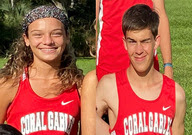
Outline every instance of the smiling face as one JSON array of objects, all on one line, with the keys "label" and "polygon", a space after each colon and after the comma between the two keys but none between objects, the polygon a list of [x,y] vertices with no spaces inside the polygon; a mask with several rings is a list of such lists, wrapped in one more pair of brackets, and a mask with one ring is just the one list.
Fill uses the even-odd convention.
[{"label": "smiling face", "polygon": [[157,36],[154,40],[154,37],[150,29],[145,28],[147,29],[142,30],[128,31],[126,32],[126,36],[124,39],[125,48],[127,49],[130,59],[131,63],[130,66],[134,68],[138,73],[144,73],[149,71],[153,65],[154,50],[158,47],[159,43],[159,38],[161,37]]},{"label": "smiling face", "polygon": [[31,23],[28,27],[28,35],[27,37],[24,33],[24,39],[27,46],[30,46],[33,53],[34,58],[34,62],[39,61],[60,63],[61,57],[64,50],[69,41],[68,37],[66,35],[64,28],[64,26],[61,21],[58,20],[54,18],[44,18],[42,19],[38,19]]}]

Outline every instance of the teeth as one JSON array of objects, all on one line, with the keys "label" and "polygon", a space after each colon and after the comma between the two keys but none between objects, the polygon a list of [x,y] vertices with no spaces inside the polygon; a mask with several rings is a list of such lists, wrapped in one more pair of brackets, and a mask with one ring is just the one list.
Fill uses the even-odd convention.
[{"label": "teeth", "polygon": [[52,48],[50,49],[40,49],[42,50],[49,51],[56,50]]},{"label": "teeth", "polygon": [[48,49],[44,48],[46,49],[41,49],[41,51],[46,52],[55,52],[56,49],[52,48],[46,48]]}]

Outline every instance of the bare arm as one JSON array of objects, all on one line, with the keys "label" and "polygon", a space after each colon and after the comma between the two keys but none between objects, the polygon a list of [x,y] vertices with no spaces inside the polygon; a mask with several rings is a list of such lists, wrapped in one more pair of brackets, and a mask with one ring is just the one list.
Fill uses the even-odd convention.
[{"label": "bare arm", "polygon": [[3,124],[5,120],[6,116],[7,109],[9,104],[9,101],[7,97],[8,96],[6,92],[5,93],[5,89],[4,91],[1,87],[0,90],[0,124]]},{"label": "bare arm", "polygon": [[0,81],[0,124],[3,124],[4,123],[6,119],[6,115],[8,107],[12,101],[17,91],[17,87],[12,87],[11,83],[12,85],[12,82],[10,81],[8,81],[4,83],[2,83],[2,78]]},{"label": "bare arm", "polygon": [[101,116],[100,118],[97,114],[96,117],[96,127],[97,131],[96,129],[96,135],[110,135],[109,130],[109,126],[102,118],[101,120]]},{"label": "bare arm", "polygon": [[93,71],[89,72],[85,77],[83,81],[83,83],[81,95],[81,119],[82,135],[90,135],[90,132],[93,135],[97,134],[96,133],[96,114],[95,110],[96,102],[96,90],[97,82],[98,84],[96,73],[94,69]]},{"label": "bare arm", "polygon": [[99,18],[99,10],[100,0],[96,0],[96,26]]},{"label": "bare arm", "polygon": [[[155,12],[156,10],[159,15],[160,19],[159,30],[159,34],[161,37],[160,47],[163,59],[163,62],[166,63],[172,63],[172,59],[171,42],[170,36],[169,21],[165,10],[164,1],[165,0],[153,0],[153,1]],[[173,78],[173,68],[169,66],[166,66],[164,70],[164,74],[169,77],[172,78]]]},{"label": "bare arm", "polygon": [[186,108],[185,93],[182,87],[177,84],[176,85],[176,111],[175,116],[172,127],[173,135],[184,135],[184,120]]},{"label": "bare arm", "polygon": [[108,135],[109,133],[109,126],[102,118],[103,114],[108,110],[108,103],[106,101],[106,95],[110,95],[108,94],[107,93],[107,89],[106,85],[108,85],[106,81],[104,81],[105,75],[100,81],[97,87],[96,96],[96,109],[97,113],[96,120],[96,134],[99,135],[103,134],[104,135]]},{"label": "bare arm", "polygon": [[95,41],[96,45],[97,48],[97,44],[98,32],[98,24],[99,14],[99,10],[100,6],[99,8],[100,2],[100,0],[96,0],[96,43]]}]

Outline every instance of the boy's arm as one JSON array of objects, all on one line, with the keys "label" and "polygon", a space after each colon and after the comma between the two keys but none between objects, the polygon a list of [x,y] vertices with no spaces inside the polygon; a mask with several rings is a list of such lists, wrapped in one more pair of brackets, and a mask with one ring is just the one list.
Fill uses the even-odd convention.
[{"label": "boy's arm", "polygon": [[[162,52],[163,62],[166,63],[172,63],[172,59],[171,42],[170,36],[169,21],[166,13],[164,0],[153,0],[154,9],[158,14],[160,18],[159,30],[159,34],[161,38],[160,44],[161,54]],[[173,68],[169,66],[166,66],[164,69],[164,74],[169,77],[172,78],[173,78]]]},{"label": "boy's arm", "polygon": [[97,111],[96,120],[96,134],[99,135],[103,134],[104,135],[108,135],[109,133],[109,124],[106,123],[102,118],[103,114],[105,114],[108,110],[107,95],[109,94],[107,94],[109,82],[104,79],[102,79],[106,77],[104,76],[99,82],[97,87],[96,96],[96,113]]},{"label": "boy's arm", "polygon": [[110,135],[109,130],[109,126],[102,118],[98,116],[98,113],[96,116],[96,135]]},{"label": "boy's arm", "polygon": [[186,108],[185,93],[182,87],[180,86],[176,83],[176,109],[175,116],[174,118],[172,127],[173,135],[184,135],[184,120]]}]

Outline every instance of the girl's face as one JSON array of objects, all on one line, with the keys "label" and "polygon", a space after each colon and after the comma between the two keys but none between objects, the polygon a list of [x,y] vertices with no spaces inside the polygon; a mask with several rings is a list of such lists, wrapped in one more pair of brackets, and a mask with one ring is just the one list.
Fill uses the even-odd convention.
[{"label": "girl's face", "polygon": [[54,18],[42,18],[44,19],[40,19],[36,20],[29,25],[28,28],[28,35],[27,37],[24,33],[24,39],[27,46],[31,46],[30,47],[33,53],[34,58],[34,62],[40,62],[42,61],[48,63],[55,63],[60,64],[60,59],[61,61],[62,54],[66,46],[69,42],[69,38],[66,35],[64,28],[64,26],[61,21],[58,20]]}]

